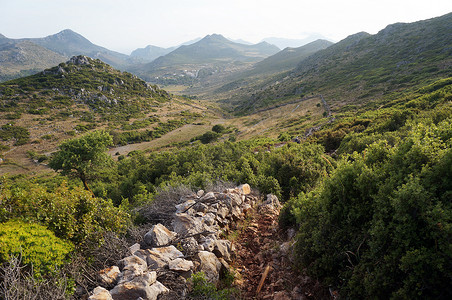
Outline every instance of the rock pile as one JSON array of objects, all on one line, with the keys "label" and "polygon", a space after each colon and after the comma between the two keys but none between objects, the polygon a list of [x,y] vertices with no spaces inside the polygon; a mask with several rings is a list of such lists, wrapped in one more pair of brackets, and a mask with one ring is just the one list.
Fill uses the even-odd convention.
[{"label": "rock pile", "polygon": [[222,232],[228,230],[230,224],[244,218],[245,214],[256,204],[258,198],[252,195],[248,183],[233,189],[228,189],[222,193],[200,191],[196,194],[184,196],[176,207],[172,222],[172,231],[161,224],[154,225],[144,237],[144,243],[131,246],[129,250],[131,255],[119,261],[117,265],[103,270],[98,274],[103,286],[97,287],[89,298],[91,300],[119,299],[123,300],[134,299],[157,299],[158,295],[165,294],[159,298],[174,299],[181,299],[186,295],[187,287],[187,280],[194,272],[203,271],[209,281],[216,284],[225,270],[227,270],[234,255],[234,246],[230,241],[219,238]]}]

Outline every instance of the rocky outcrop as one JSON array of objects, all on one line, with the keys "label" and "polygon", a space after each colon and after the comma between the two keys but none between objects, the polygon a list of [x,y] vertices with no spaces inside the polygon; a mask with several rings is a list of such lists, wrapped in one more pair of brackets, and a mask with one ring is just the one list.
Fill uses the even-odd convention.
[{"label": "rocky outcrop", "polygon": [[[220,238],[233,222],[244,219],[246,211],[257,204],[258,198],[252,195],[249,185],[245,184],[233,189],[228,189],[221,193],[201,191],[182,197],[172,218],[172,231],[161,224],[156,224],[145,234],[143,245],[136,244],[130,247],[131,255],[118,262],[118,266],[114,266],[101,271],[99,275],[106,288],[114,286],[109,292],[101,287],[95,288],[91,299],[99,299],[110,296],[115,299],[157,299],[158,295],[168,293],[173,293],[173,299],[179,299],[185,296],[187,288],[186,280],[195,272],[201,271],[205,273],[207,279],[215,284],[220,280],[223,268],[229,268],[228,263],[234,258],[234,246],[230,241]],[[272,209],[278,207],[279,201],[270,195],[266,200]]]}]

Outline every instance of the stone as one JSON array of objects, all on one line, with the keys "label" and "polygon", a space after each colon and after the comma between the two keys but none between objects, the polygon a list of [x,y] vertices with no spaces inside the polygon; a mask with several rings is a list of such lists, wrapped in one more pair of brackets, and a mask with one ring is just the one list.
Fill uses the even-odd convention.
[{"label": "stone", "polygon": [[234,193],[229,195],[228,195],[230,199],[230,202],[232,207],[236,206],[240,206],[243,202],[242,197],[239,195]]},{"label": "stone", "polygon": [[135,253],[136,256],[138,256],[147,262],[148,267],[151,269],[156,269],[163,268],[167,266],[170,260],[158,252],[152,251],[149,249],[143,250],[143,249],[136,252]]},{"label": "stone", "polygon": [[196,212],[206,213],[207,212],[209,208],[206,204],[199,202],[194,206]]},{"label": "stone", "polygon": [[177,235],[176,233],[169,230],[163,225],[162,224],[158,224],[156,225],[155,225],[145,234],[144,239],[145,243],[150,246],[153,247],[163,246],[168,245],[175,239]]},{"label": "stone", "polygon": [[215,244],[214,248],[212,252],[219,258],[224,258],[225,260],[230,262],[231,260],[232,245],[231,241],[227,240],[217,240],[215,243]]},{"label": "stone", "polygon": [[224,219],[229,213],[229,208],[223,205],[219,207],[217,211],[217,216],[218,216]]},{"label": "stone", "polygon": [[231,210],[231,216],[234,221],[237,221],[243,218],[243,213],[239,206],[233,206]]},{"label": "stone", "polygon": [[221,268],[221,264],[217,257],[213,253],[206,251],[201,251],[197,253],[196,257],[200,263],[199,270],[200,271],[204,272],[208,281],[213,283],[215,284],[217,283],[219,279],[219,275]]},{"label": "stone", "polygon": [[135,255],[124,258],[120,261],[119,262],[119,267],[121,270],[121,275],[120,273],[118,284],[119,284],[133,280],[136,277],[138,277],[144,274],[147,270],[147,262],[141,258]]},{"label": "stone", "polygon": [[138,277],[132,281],[119,284],[113,289],[109,292],[114,300],[136,300],[140,298],[147,300],[156,300],[159,294],[169,291],[162,284],[157,281],[150,283],[149,278],[143,277]]},{"label": "stone", "polygon": [[107,286],[111,286],[116,284],[119,278],[121,273],[118,266],[112,266],[112,267],[106,268],[100,271],[99,271],[98,275],[99,279],[103,285]]},{"label": "stone", "polygon": [[133,268],[138,268],[143,271],[146,271],[147,267],[146,261],[135,255],[131,255],[133,256],[129,256],[123,259],[118,262],[119,268],[122,271],[126,269]]},{"label": "stone", "polygon": [[249,185],[250,184],[243,184],[239,186],[238,185],[237,189],[241,194],[246,195],[250,194],[251,193],[251,189]]},{"label": "stone", "polygon": [[187,211],[187,210],[189,211],[191,210],[190,206],[191,208],[196,202],[197,201],[191,199],[189,200],[188,200],[175,206],[176,210],[176,213],[183,213]]},{"label": "stone", "polygon": [[202,245],[204,248],[204,250],[211,252],[214,250],[216,243],[216,239],[212,237],[206,237],[203,242]]},{"label": "stone", "polygon": [[95,288],[92,295],[87,299],[89,300],[113,300],[113,299],[109,291],[102,287],[99,286]]},{"label": "stone", "polygon": [[194,265],[192,261],[186,260],[182,258],[177,258],[169,262],[169,269],[174,271],[178,271],[185,272],[194,269]]},{"label": "stone", "polygon": [[204,231],[204,227],[201,218],[196,218],[185,213],[176,213],[173,219],[172,223],[174,231],[179,235],[183,236],[200,233]]},{"label": "stone", "polygon": [[215,224],[215,215],[212,213],[209,213],[205,214],[202,218],[203,222],[208,226],[216,225]]},{"label": "stone", "polygon": [[209,192],[207,193],[200,198],[200,201],[203,202],[213,202],[217,199],[214,193],[213,192]]},{"label": "stone", "polygon": [[141,249],[141,247],[139,243],[137,243],[133,244],[133,245],[129,247],[129,251],[130,255],[132,255],[137,251]]},{"label": "stone", "polygon": [[198,198],[202,197],[204,195],[205,191],[203,190],[199,190],[196,194]]}]

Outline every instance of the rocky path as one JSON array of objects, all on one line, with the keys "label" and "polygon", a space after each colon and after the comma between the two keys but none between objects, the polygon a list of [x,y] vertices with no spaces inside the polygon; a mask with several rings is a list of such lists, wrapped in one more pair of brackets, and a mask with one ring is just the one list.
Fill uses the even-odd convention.
[{"label": "rocky path", "polygon": [[[278,228],[278,219],[280,207],[276,198],[266,200],[274,205],[259,207],[249,217],[237,240],[234,244],[236,248],[237,257],[234,261],[233,265],[240,274],[241,279],[239,282],[242,293],[244,299],[332,299],[330,293],[317,282],[293,269],[293,251],[292,246],[293,242],[293,233],[288,236],[286,232]],[[271,195],[268,197],[275,197]]]}]

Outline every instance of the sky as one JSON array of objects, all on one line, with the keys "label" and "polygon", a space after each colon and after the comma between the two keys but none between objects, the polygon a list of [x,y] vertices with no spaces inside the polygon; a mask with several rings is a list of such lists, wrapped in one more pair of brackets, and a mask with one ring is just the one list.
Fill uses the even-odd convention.
[{"label": "sky", "polygon": [[388,25],[397,22],[412,22],[439,16],[452,12],[452,0],[432,0],[426,1],[408,0],[219,0],[0,0],[0,33],[9,38],[42,37],[54,34],[65,29],[70,29],[82,35],[93,43],[128,55],[132,50],[150,45],[169,47],[213,33],[221,34],[232,39],[242,39],[256,44],[266,37],[301,39],[312,33],[318,33],[335,42],[355,33],[363,31],[374,34]]}]

